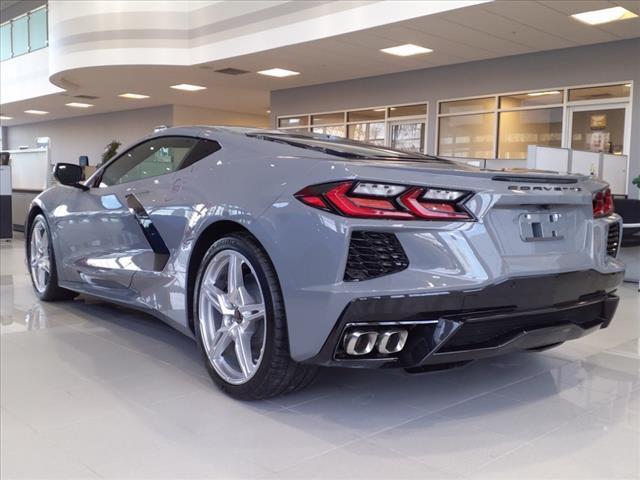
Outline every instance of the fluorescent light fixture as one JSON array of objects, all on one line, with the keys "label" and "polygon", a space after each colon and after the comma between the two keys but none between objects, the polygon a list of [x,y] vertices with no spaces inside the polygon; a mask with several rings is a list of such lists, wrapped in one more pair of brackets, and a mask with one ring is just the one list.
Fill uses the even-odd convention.
[{"label": "fluorescent light fixture", "polygon": [[0,120],[11,120],[14,118],[9,116],[4,115],[0,115]]},{"label": "fluorescent light fixture", "polygon": [[526,95],[533,97],[541,96],[550,95],[560,94],[561,92],[556,90],[554,91],[549,91],[537,92],[529,93]]},{"label": "fluorescent light fixture", "polygon": [[397,46],[381,49],[382,52],[393,55],[405,57],[406,56],[429,53],[434,50],[427,48],[412,44],[405,44]]},{"label": "fluorescent light fixture", "polygon": [[75,108],[89,108],[94,106],[93,104],[78,102],[71,102],[64,105]]},{"label": "fluorescent light fixture", "polygon": [[189,91],[198,91],[206,89],[207,87],[195,85],[187,84],[179,84],[175,85],[173,85],[169,88],[180,90]]},{"label": "fluorescent light fixture", "polygon": [[134,93],[125,93],[118,95],[118,96],[122,98],[133,99],[144,99],[151,98],[147,95],[140,94]]},{"label": "fluorescent light fixture", "polygon": [[45,115],[49,113],[50,112],[39,110],[35,110],[29,109],[31,110],[25,110],[24,113],[26,113],[36,115]]},{"label": "fluorescent light fixture", "polygon": [[284,69],[278,68],[274,68],[266,70],[259,71],[256,73],[263,75],[281,78],[290,76],[299,75],[300,72]]},{"label": "fluorescent light fixture", "polygon": [[590,25],[596,25],[638,17],[636,14],[620,6],[613,7],[570,15],[572,17],[581,22]]}]

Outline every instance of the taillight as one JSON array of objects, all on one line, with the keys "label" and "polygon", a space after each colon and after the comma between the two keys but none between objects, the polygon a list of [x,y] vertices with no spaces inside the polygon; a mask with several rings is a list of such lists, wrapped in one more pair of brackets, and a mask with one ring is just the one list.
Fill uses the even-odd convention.
[{"label": "taillight", "polygon": [[365,182],[344,181],[307,187],[295,194],[296,198],[309,206],[349,217],[406,220],[473,220],[471,214],[462,206],[462,202],[469,197],[470,192],[426,187],[413,187],[400,185]]},{"label": "taillight", "polygon": [[593,214],[594,218],[598,218],[603,217],[610,215],[614,212],[614,207],[612,194],[609,188],[596,192],[593,196],[592,202],[593,204]]}]

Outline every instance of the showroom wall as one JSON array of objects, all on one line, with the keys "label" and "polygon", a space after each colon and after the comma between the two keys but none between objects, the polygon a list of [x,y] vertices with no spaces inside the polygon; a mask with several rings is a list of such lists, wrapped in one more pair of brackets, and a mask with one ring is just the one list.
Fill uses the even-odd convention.
[{"label": "showroom wall", "polygon": [[352,109],[387,105],[429,102],[427,149],[431,154],[435,151],[436,139],[436,110],[438,100],[506,92],[623,81],[633,81],[636,91],[632,100],[632,111],[636,121],[632,125],[630,150],[631,165],[630,178],[640,174],[640,135],[639,131],[640,97],[637,91],[640,86],[640,38],[622,41],[501,58],[365,78],[292,89],[273,91],[271,95],[271,125],[275,126],[277,116]]},{"label": "showroom wall", "polygon": [[173,105],[173,125],[217,125],[240,126],[261,127],[265,128],[269,126],[269,118],[267,114],[262,115],[258,115],[239,112],[235,112],[205,108],[183,105]]},{"label": "showroom wall", "polygon": [[155,126],[172,124],[173,116],[173,110],[171,105],[69,118],[16,126],[7,128],[5,141],[8,149],[16,149],[20,146],[34,147],[36,137],[50,137],[51,159],[52,163],[65,162],[77,163],[79,155],[89,155],[90,166],[98,164],[105,146],[112,140],[117,140],[126,145],[145,135],[152,133]]},{"label": "showroom wall", "polygon": [[125,146],[153,132],[154,127],[161,125],[173,126],[186,125],[224,125],[268,127],[268,115],[257,115],[180,105],[168,105],[142,109],[130,110],[48,121],[3,128],[5,148],[16,149],[21,146],[34,147],[36,137],[50,137],[52,162],[77,162],[80,155],[88,155],[90,164],[95,165],[100,162],[100,157],[106,144],[113,140],[118,140]]}]

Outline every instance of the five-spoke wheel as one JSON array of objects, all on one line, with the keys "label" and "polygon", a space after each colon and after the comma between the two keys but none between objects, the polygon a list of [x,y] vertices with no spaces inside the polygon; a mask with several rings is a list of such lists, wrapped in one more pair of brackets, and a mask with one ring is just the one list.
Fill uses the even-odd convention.
[{"label": "five-spoke wheel", "polygon": [[27,257],[30,274],[36,295],[42,300],[49,301],[71,299],[78,295],[77,293],[70,291],[59,286],[56,268],[54,249],[51,242],[51,237],[46,219],[43,214],[37,214],[30,223],[27,239]]},{"label": "five-spoke wheel", "polygon": [[309,384],[314,378],[317,368],[295,362],[290,355],[283,296],[275,270],[267,254],[254,237],[244,232],[236,232],[215,241],[202,256],[195,284],[193,303],[195,332],[207,370],[214,382],[223,390],[236,398],[247,400],[266,398],[295,390]]},{"label": "five-spoke wheel", "polygon": [[43,218],[39,217],[35,221],[31,232],[30,243],[30,253],[29,258],[30,270],[34,285],[36,289],[39,293],[43,293],[47,288],[51,274],[51,264],[49,250],[49,243],[46,225]]},{"label": "five-spoke wheel", "polygon": [[201,284],[199,301],[200,325],[204,346],[209,359],[218,374],[228,382],[234,384],[243,384],[255,374],[263,357],[266,340],[266,326],[264,297],[253,267],[245,256],[235,250],[223,250],[215,255],[207,267]]}]

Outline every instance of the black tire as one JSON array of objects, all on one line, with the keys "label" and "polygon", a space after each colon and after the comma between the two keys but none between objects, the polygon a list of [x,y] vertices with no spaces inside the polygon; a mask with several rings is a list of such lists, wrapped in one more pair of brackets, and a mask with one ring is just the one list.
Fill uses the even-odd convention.
[{"label": "black tire", "polygon": [[[290,353],[283,297],[275,271],[269,258],[255,238],[245,233],[234,233],[218,240],[209,248],[201,262],[197,276],[194,291],[193,312],[196,338],[207,370],[213,381],[220,389],[232,397],[242,400],[258,400],[276,396],[306,387],[313,381],[318,371],[317,367],[296,362],[292,359]],[[229,383],[218,374],[208,358],[203,342],[199,319],[199,295],[204,272],[215,255],[222,250],[235,250],[243,255],[251,262],[261,287],[264,299],[266,319],[266,342],[263,356],[257,371],[246,383],[237,385]]]},{"label": "black tire", "polygon": [[[26,240],[27,264],[28,262],[30,276],[35,294],[40,300],[47,301],[59,301],[72,299],[80,294],[59,286],[58,281],[55,257],[50,230],[46,218],[41,214],[37,214],[31,222],[29,231]],[[31,261],[31,239],[35,227],[40,224],[44,226],[44,229],[47,236],[48,244],[48,254],[50,261],[50,271],[46,288],[40,290],[36,285],[30,265]]]}]

